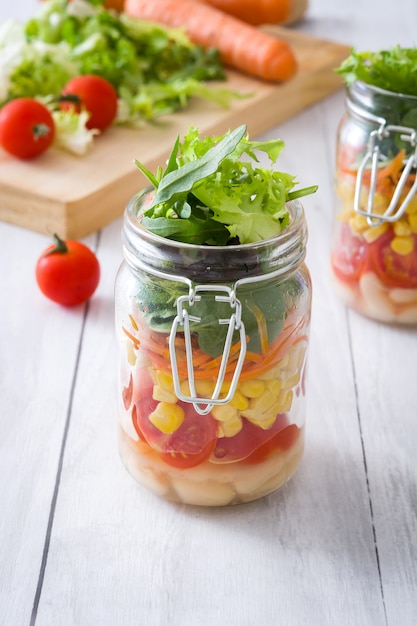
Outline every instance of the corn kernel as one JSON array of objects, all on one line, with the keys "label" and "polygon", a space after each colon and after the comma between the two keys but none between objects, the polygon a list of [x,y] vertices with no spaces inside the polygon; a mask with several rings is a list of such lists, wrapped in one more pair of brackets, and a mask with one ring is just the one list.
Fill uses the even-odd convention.
[{"label": "corn kernel", "polygon": [[183,395],[188,397],[189,395],[190,397],[190,391],[189,382],[188,380],[184,380],[180,382],[180,389]]},{"label": "corn kernel", "polygon": [[149,416],[149,421],[159,430],[165,434],[170,434],[176,431],[181,425],[185,417],[184,411],[180,405],[166,402],[159,402],[156,408]]},{"label": "corn kernel", "polygon": [[409,225],[408,221],[404,220],[405,219],[401,219],[393,223],[393,228],[395,235],[400,236],[409,236],[411,233],[411,229]]},{"label": "corn kernel", "polygon": [[406,209],[406,213],[410,215],[411,214],[417,214],[417,197],[415,194],[411,199]]},{"label": "corn kernel", "polygon": [[403,237],[395,236],[390,244],[391,249],[396,253],[404,256],[409,254],[413,251],[414,247],[414,241],[411,236]]},{"label": "corn kernel", "polygon": [[154,400],[161,402],[173,403],[174,404],[178,401],[174,391],[169,391],[161,387],[160,385],[156,384],[153,388],[153,392],[152,396]]},{"label": "corn kernel", "polygon": [[384,222],[377,226],[371,227],[367,230],[363,232],[363,236],[368,243],[371,243],[375,241],[388,230],[389,226],[386,222]]},{"label": "corn kernel", "polygon": [[159,369],[156,373],[156,381],[160,388],[169,392],[174,393],[174,387],[173,380],[171,376],[168,372],[164,372],[160,370]]},{"label": "corn kernel", "polygon": [[417,211],[416,213],[410,214],[408,216],[408,220],[410,229],[413,234],[417,234]]},{"label": "corn kernel", "polygon": [[199,396],[207,398],[212,396],[215,386],[215,382],[210,379],[199,379],[195,381],[196,391]]},{"label": "corn kernel", "polygon": [[238,413],[237,409],[229,403],[224,405],[218,405],[214,406],[211,412],[215,419],[222,422],[226,422],[236,417]]},{"label": "corn kernel", "polygon": [[355,214],[354,216],[349,219],[349,225],[352,230],[360,233],[368,229],[369,228],[366,217],[362,215],[358,214]]},{"label": "corn kernel", "polygon": [[237,390],[229,404],[239,410],[244,410],[248,407],[249,403],[249,402],[248,398],[244,395],[238,390]]},{"label": "corn kernel", "polygon": [[265,382],[260,379],[254,379],[250,380],[242,381],[239,386],[239,391],[244,395],[249,398],[256,398],[260,397],[263,393],[265,389]]},{"label": "corn kernel", "polygon": [[276,398],[280,392],[281,388],[281,383],[280,381],[276,379],[271,379],[273,380],[267,380],[266,383],[266,387]]},{"label": "corn kernel", "polygon": [[220,423],[219,426],[219,436],[228,437],[232,437],[239,433],[243,426],[242,419],[237,413],[234,418]]}]

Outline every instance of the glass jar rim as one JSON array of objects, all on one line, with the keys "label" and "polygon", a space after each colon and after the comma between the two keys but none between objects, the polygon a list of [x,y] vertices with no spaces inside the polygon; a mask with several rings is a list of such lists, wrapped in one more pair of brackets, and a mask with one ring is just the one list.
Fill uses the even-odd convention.
[{"label": "glass jar rim", "polygon": [[298,200],[289,201],[286,205],[290,213],[291,223],[275,236],[258,242],[223,246],[213,246],[185,243],[162,237],[145,229],[138,218],[141,204],[154,188],[146,187],[133,196],[128,202],[125,210],[122,237],[125,260],[135,269],[143,269],[143,265],[152,272],[152,268],[173,274],[183,272],[191,278],[193,273],[202,274],[208,281],[212,280],[210,274],[215,275],[218,282],[219,267],[224,271],[224,279],[233,280],[233,273],[271,273],[283,265],[289,270],[303,261],[306,253],[307,227],[302,203]]}]

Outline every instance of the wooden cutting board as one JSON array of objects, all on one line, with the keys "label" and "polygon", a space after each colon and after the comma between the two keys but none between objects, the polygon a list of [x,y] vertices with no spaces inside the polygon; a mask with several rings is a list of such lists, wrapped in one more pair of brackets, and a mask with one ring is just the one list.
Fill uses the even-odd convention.
[{"label": "wooden cutting board", "polygon": [[315,38],[281,27],[267,29],[289,42],[297,56],[299,67],[296,77],[284,84],[278,85],[262,82],[234,72],[228,74],[227,86],[242,94],[253,94],[251,97],[235,100],[228,110],[214,104],[195,100],[187,110],[136,130],[113,127],[95,139],[92,149],[86,156],[78,157],[53,148],[31,162],[21,162],[0,150],[0,220],[46,234],[58,233],[62,238],[83,238],[121,216],[128,199],[145,185],[145,179],[133,163],[135,157],[153,171],[159,165],[163,165],[178,134],[183,135],[191,124],[199,128],[202,134],[220,134],[245,123],[252,138],[284,121],[342,86],[341,78],[333,71],[349,54],[350,47]]}]

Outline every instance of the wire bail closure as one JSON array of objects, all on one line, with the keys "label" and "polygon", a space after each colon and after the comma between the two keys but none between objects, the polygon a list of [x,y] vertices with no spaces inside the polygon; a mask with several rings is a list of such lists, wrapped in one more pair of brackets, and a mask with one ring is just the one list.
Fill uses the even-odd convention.
[{"label": "wire bail closure", "polygon": [[[412,198],[417,191],[417,178],[401,204],[399,204],[400,198],[411,170],[417,167],[417,130],[412,128],[394,125],[387,125],[386,120],[382,120],[380,127],[370,133],[367,151],[358,169],[354,199],[354,211],[358,214],[367,217],[367,221],[370,226],[377,226],[385,222],[395,222],[404,214]],[[404,168],[389,205],[382,215],[374,211],[374,205],[378,168],[379,164],[384,162],[381,156],[380,145],[384,139],[388,138],[391,133],[400,133],[400,139],[409,143],[414,150],[410,157],[404,160]],[[360,202],[363,185],[364,172],[370,162],[370,184],[366,210],[361,209]]]},{"label": "wire bail closure", "polygon": [[[235,394],[246,353],[246,338],[245,327],[241,317],[241,303],[237,297],[234,289],[225,285],[197,285],[191,286],[188,295],[177,297],[177,314],[172,325],[169,340],[169,346],[174,387],[177,398],[185,402],[192,403],[197,413],[205,415],[211,411],[214,405],[221,405],[230,402]],[[201,301],[201,292],[216,292],[215,302],[229,303],[232,311],[230,317],[217,319],[219,324],[228,324],[227,332],[217,379],[211,398],[199,397],[196,391],[191,337],[190,322],[199,323],[201,318],[190,314],[186,304],[190,308],[197,302]],[[186,396],[181,388],[175,342],[176,336],[179,329],[184,333],[188,379],[190,395]],[[240,340],[240,350],[233,376],[227,395],[220,398],[235,330],[239,332]],[[227,295],[219,295],[223,292]]]}]

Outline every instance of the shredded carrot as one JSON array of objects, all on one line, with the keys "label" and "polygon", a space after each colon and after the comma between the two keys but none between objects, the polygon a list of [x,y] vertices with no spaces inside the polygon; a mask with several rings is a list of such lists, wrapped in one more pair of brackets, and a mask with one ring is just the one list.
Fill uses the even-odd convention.
[{"label": "shredded carrot", "polygon": [[139,339],[137,338],[124,327],[122,327],[122,330],[131,341],[132,341],[133,345],[133,346],[136,350],[139,349],[140,343]]}]

